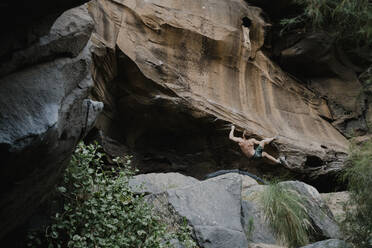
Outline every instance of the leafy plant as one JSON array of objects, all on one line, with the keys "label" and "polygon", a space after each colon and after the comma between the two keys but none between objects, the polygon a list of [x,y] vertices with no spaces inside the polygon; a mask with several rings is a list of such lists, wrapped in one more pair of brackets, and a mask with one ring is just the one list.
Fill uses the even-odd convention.
[{"label": "leafy plant", "polygon": [[261,197],[261,201],[266,218],[278,239],[283,243],[288,245],[288,247],[299,247],[309,243],[309,234],[313,229],[310,218],[308,215],[302,199],[296,191],[289,189],[278,183],[271,183],[264,191]]},{"label": "leafy plant", "polygon": [[280,23],[283,26],[282,33],[297,27],[310,27],[315,30],[321,30],[326,31],[331,34],[346,47],[350,48],[361,47],[372,47],[372,2],[368,0],[292,0],[293,3],[303,8],[303,11],[299,14],[290,18],[283,19]]},{"label": "leafy plant", "polygon": [[348,235],[348,240],[352,242],[357,248],[368,248],[372,247],[372,196],[371,192],[372,186],[372,141],[369,141],[360,146],[353,144],[350,150],[350,156],[348,161],[348,165],[343,176],[348,183],[348,189],[350,192],[350,201],[348,202],[348,206],[354,206],[346,208],[346,217],[342,224],[343,232]]},{"label": "leafy plant", "polygon": [[99,145],[85,145],[81,142],[77,147],[69,166],[65,171],[63,183],[57,188],[63,200],[63,210],[55,214],[53,224],[46,228],[45,235],[30,234],[29,247],[72,247],[76,248],[83,247],[112,247],[151,248],[172,247],[170,243],[172,239],[179,238],[186,247],[195,247],[195,243],[190,237],[191,231],[186,222],[179,232],[169,233],[166,226],[158,217],[153,215],[151,207],[145,201],[142,195],[135,195],[131,190],[128,184],[130,178],[135,173],[130,167],[130,156],[123,160],[115,158],[116,166],[112,167],[105,166],[102,161],[104,155],[99,152]]}]

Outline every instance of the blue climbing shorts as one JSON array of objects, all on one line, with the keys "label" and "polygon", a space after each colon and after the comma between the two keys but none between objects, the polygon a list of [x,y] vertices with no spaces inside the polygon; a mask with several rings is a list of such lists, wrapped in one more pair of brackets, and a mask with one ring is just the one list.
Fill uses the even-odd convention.
[{"label": "blue climbing shorts", "polygon": [[255,159],[257,159],[262,158],[262,154],[263,150],[262,146],[258,145],[258,146],[255,150],[255,152],[252,158]]}]

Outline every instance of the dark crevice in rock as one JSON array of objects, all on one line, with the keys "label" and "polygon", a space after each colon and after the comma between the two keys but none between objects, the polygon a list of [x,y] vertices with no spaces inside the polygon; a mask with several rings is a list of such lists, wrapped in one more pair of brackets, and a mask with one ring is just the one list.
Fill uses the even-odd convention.
[{"label": "dark crevice in rock", "polygon": [[332,192],[345,191],[347,183],[342,180],[341,179],[341,174],[339,173],[332,173],[334,174],[325,175],[310,179],[306,178],[305,177],[302,181],[314,187],[321,193],[327,193]]},{"label": "dark crevice in rock", "polygon": [[289,0],[278,0],[274,1],[270,0],[244,0],[251,5],[256,6],[261,8],[271,17],[273,21],[278,21],[284,18],[287,18],[291,16],[295,16],[301,12],[303,8],[297,4],[293,4],[293,1]]},{"label": "dark crevice in rock", "polygon": [[308,167],[318,167],[323,165],[324,163],[319,157],[315,156],[307,156],[306,159],[305,166]]},{"label": "dark crevice in rock", "polygon": [[242,20],[242,25],[249,28],[251,26],[252,22],[248,17],[243,17]]}]

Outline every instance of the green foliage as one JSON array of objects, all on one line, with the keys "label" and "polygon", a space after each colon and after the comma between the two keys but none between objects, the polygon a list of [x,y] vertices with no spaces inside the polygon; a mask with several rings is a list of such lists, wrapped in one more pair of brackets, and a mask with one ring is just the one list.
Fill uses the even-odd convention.
[{"label": "green foliage", "polygon": [[345,170],[344,178],[348,183],[348,189],[351,194],[350,201],[346,210],[346,218],[342,226],[344,233],[348,235],[348,240],[352,242],[357,248],[368,248],[372,247],[372,196],[371,192],[372,186],[372,140],[360,146],[352,145],[351,148],[348,167]]},{"label": "green foliage", "polygon": [[261,200],[266,218],[270,224],[278,239],[283,243],[288,245],[288,247],[299,247],[309,243],[309,234],[313,229],[310,218],[308,215],[302,199],[296,191],[289,189],[278,183],[273,183],[266,188],[262,195]]},{"label": "green foliage", "polygon": [[190,230],[186,222],[177,233],[169,233],[165,224],[157,217],[153,215],[151,207],[145,201],[142,195],[135,195],[131,190],[128,184],[130,178],[135,172],[129,168],[130,160],[129,156],[123,161],[117,158],[113,161],[117,163],[115,167],[105,167],[102,161],[103,154],[98,152],[99,146],[80,143],[77,148],[65,173],[62,185],[57,188],[64,202],[62,211],[55,214],[53,224],[47,228],[43,237],[31,234],[29,238],[29,247],[38,247],[42,245],[49,248],[56,247],[106,247],[113,248],[117,247],[148,248],[172,247],[170,243],[171,239],[178,238],[187,247],[195,247],[195,243],[190,237]]},{"label": "green foliage", "polygon": [[284,26],[282,31],[287,31],[295,27],[311,25],[312,29],[326,31],[333,35],[338,40],[345,45],[351,47],[357,47],[372,46],[372,2],[368,0],[292,0],[293,3],[303,7],[303,12],[300,14],[291,18],[284,19],[280,22]]}]

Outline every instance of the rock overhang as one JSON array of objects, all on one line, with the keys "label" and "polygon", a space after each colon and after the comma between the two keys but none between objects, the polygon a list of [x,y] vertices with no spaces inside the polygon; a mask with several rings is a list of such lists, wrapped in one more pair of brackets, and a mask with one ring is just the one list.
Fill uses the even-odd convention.
[{"label": "rock overhang", "polygon": [[[231,122],[259,138],[271,136],[279,133],[279,140],[273,150],[287,156],[290,170],[313,176],[323,175],[339,171],[347,155],[348,141],[321,116],[329,116],[329,111],[326,101],[309,90],[283,71],[260,50],[264,42],[266,23],[262,17],[259,8],[249,6],[243,1],[194,1],[185,3],[184,1],[94,1],[90,3],[91,13],[97,24],[94,41],[97,61],[106,61],[111,59],[111,65],[107,64],[102,68],[96,63],[96,82],[98,99],[115,98],[114,83],[127,94],[115,108],[123,108],[116,114],[132,116],[139,112],[143,115],[157,115],[153,119],[139,118],[137,122],[149,122],[156,127],[167,124],[177,129],[177,122],[172,123],[166,115],[174,116],[173,120],[184,114],[188,115],[191,119],[209,123],[206,128],[222,128],[223,124]],[[249,43],[242,19],[245,17],[252,21],[248,33]],[[117,78],[126,70],[129,76],[120,82]],[[212,137],[219,137],[216,142],[226,134],[209,132]],[[236,167],[241,167],[241,162],[235,162]],[[229,150],[226,140],[223,146]],[[106,50],[107,58],[101,52]],[[251,46],[245,46],[246,40]],[[118,58],[112,60],[112,54]],[[196,121],[196,128],[201,123]],[[188,125],[178,125],[183,128]]]}]

